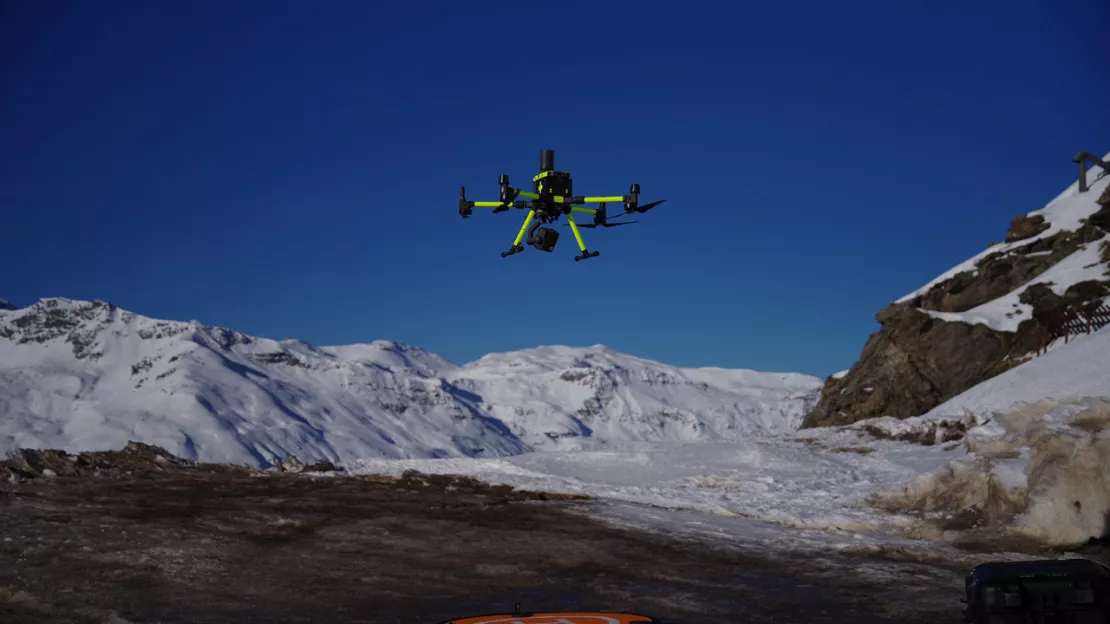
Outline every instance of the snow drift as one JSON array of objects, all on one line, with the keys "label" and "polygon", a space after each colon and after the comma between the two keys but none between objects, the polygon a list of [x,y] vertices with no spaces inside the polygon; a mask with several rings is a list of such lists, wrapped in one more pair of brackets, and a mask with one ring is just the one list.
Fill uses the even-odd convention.
[{"label": "snow drift", "polygon": [[872,502],[884,510],[916,514],[920,519],[911,532],[923,537],[982,542],[1016,539],[1055,546],[1073,545],[1106,536],[1110,527],[1110,352],[1110,327],[1082,337],[971,389],[918,418],[901,421],[878,419],[856,423],[857,427],[878,427],[895,436],[937,421],[961,422],[966,434],[960,445],[966,454],[904,486],[878,494]]},{"label": "snow drift", "polygon": [[1110,399],[1088,399],[1030,404],[1000,415],[969,432],[966,456],[953,461],[940,471],[922,476],[903,489],[878,495],[876,505],[890,511],[917,513],[932,520],[910,531],[921,537],[940,537],[961,541],[994,542],[1015,538],[1053,546],[1074,546],[1106,535],[1110,516],[1110,475],[1105,468],[1110,465]]}]

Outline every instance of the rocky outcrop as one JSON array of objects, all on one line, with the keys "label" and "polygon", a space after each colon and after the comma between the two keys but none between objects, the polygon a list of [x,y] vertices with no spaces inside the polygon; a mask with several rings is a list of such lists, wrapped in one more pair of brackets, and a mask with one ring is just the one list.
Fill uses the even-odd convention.
[{"label": "rocky outcrop", "polygon": [[[1033,308],[1032,317],[1021,322],[1015,332],[999,331],[985,325],[946,320],[929,312],[950,313],[965,312],[1015,291],[1085,245],[1104,239],[1110,228],[1110,209],[1104,208],[1089,217],[1084,225],[1073,231],[1063,231],[983,256],[971,270],[960,272],[913,299],[889,306],[875,315],[882,328],[868,339],[858,362],[844,376],[827,378],[817,407],[805,417],[802,427],[842,425],[873,417],[888,416],[902,418],[920,415],[974,386],[1021,363],[1040,346],[1048,319],[1057,318],[1067,310],[1079,310],[1101,303],[1110,292],[1110,281],[1090,280],[1070,285],[1062,296],[1045,284],[1037,283],[1023,289],[1018,299]],[[1014,218],[1006,241],[1021,241],[1045,232],[1051,225],[1038,215]],[[1110,243],[1102,242],[1102,261],[1110,264]]]},{"label": "rocky outcrop", "polygon": [[818,407],[805,418],[803,427],[842,425],[877,416],[909,417],[922,414],[942,402],[1019,363],[1020,356],[1037,348],[1036,336],[1031,325],[1028,331],[1015,333],[997,332],[983,325],[944,321],[931,316],[910,303],[891,305],[876,316],[883,328],[869,339],[856,365],[842,378],[830,378],[826,381]]},{"label": "rocky outcrop", "polygon": [[1050,226],[1041,215],[1019,215],[1012,220],[1009,230],[1005,239],[1007,243],[1030,238],[1050,228]]},{"label": "rocky outcrop", "polygon": [[1105,236],[1105,231],[1089,223],[1076,231],[1063,231],[1010,250],[986,255],[978,262],[975,270],[964,271],[936,285],[917,299],[915,306],[940,312],[964,312],[1005,295],[1033,279],[1058,262],[1078,250],[1081,245],[1099,240]]},{"label": "rocky outcrop", "polygon": [[0,477],[14,483],[30,479],[66,477],[118,477],[157,472],[197,470],[200,465],[173,455],[157,446],[131,441],[119,451],[85,452],[74,454],[58,449],[18,449],[9,458],[0,462]]},{"label": "rocky outcrop", "polygon": [[0,478],[14,484],[30,480],[75,477],[114,478],[133,477],[158,473],[210,473],[233,472],[247,474],[289,473],[298,474],[342,472],[331,462],[321,459],[308,466],[294,456],[288,456],[272,468],[262,471],[230,464],[200,463],[176,456],[159,446],[131,441],[119,450],[72,453],[58,449],[19,449],[0,462]]}]

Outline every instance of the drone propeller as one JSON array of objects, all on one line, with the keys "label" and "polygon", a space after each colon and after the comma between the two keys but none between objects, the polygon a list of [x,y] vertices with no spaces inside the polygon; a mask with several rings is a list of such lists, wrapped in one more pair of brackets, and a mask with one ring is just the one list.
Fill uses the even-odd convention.
[{"label": "drone propeller", "polygon": [[626,214],[633,213],[645,213],[654,207],[666,201],[667,200],[663,199],[643,205],[639,206],[635,206],[632,210],[627,210],[626,206]]},{"label": "drone propeller", "polygon": [[[612,227],[637,223],[640,221],[623,221],[623,222],[596,224],[576,224],[580,228],[591,229],[599,227]],[[567,224],[562,224],[565,226]]]},{"label": "drone propeller", "polygon": [[[596,212],[593,223],[577,224],[578,228],[593,229],[599,227],[611,227],[638,223],[638,221],[629,221],[613,223],[608,220],[606,209],[606,203],[602,202]],[[565,228],[570,224],[563,224]],[[617,215],[619,217],[624,215]]]}]

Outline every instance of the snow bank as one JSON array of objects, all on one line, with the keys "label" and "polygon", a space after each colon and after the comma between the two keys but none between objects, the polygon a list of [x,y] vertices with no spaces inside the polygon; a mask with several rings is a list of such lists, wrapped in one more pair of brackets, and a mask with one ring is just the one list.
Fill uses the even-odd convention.
[{"label": "snow bank", "polygon": [[1089,335],[1084,334],[1070,338],[1068,345],[1059,340],[1048,353],[1007,371],[974,387],[934,408],[925,416],[944,416],[957,417],[965,411],[987,414],[994,412],[1003,413],[1017,409],[1022,403],[1035,403],[1052,398],[1110,397],[1110,326]]},{"label": "snow bank", "polygon": [[919,537],[996,542],[1014,538],[1052,546],[1076,545],[1107,534],[1110,509],[1110,400],[1102,398],[1051,400],[1022,405],[1011,411],[997,415],[968,431],[966,440],[967,454],[897,490],[882,492],[871,503],[887,511],[916,514],[922,521],[910,530]]}]

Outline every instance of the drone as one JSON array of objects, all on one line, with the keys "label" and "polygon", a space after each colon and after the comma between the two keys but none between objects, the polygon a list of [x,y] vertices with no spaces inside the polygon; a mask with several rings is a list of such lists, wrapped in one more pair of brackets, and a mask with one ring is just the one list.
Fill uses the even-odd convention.
[{"label": "drone", "polygon": [[[573,196],[570,172],[555,171],[554,150],[540,150],[540,171],[533,179],[533,190],[529,192],[511,187],[508,174],[499,175],[500,201],[471,201],[466,198],[465,187],[460,187],[459,214],[465,219],[470,217],[475,207],[492,207],[494,214],[514,208],[528,210],[524,223],[509,250],[500,254],[504,258],[524,251],[523,241],[541,251],[552,252],[557,244],[559,231],[542,225],[555,223],[564,213],[582,254],[575,257],[575,262],[598,256],[600,251],[588,251],[579,229],[587,229],[628,225],[639,221],[610,221],[606,209],[606,203],[623,203],[624,212],[613,219],[633,214],[642,214],[667,200],[661,200],[643,205],[639,204],[640,185],[635,183],[631,184],[629,194],[620,196]],[[593,215],[593,223],[578,224],[574,218],[574,212]],[[582,204],[599,204],[598,208],[588,208]]]}]

